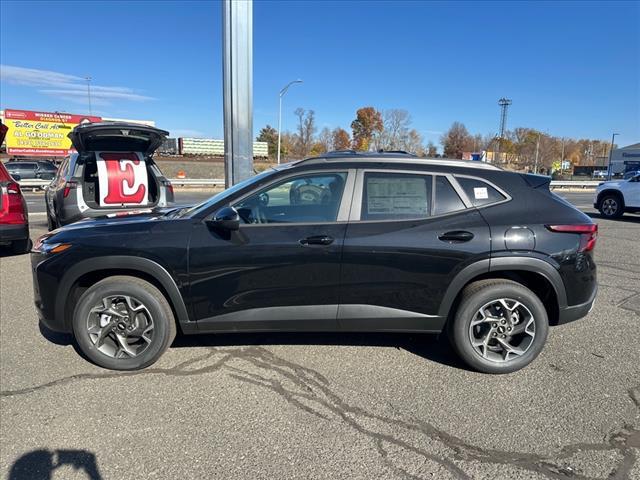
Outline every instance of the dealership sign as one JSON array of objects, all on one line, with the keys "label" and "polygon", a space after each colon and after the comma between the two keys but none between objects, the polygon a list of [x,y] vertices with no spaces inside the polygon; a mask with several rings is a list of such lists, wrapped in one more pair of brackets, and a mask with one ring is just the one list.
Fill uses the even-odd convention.
[{"label": "dealership sign", "polygon": [[94,122],[101,122],[100,117],[53,112],[43,112],[6,109],[4,113],[4,122],[8,128],[6,139],[7,153],[11,155],[46,156],[65,156],[73,151],[68,135],[75,126],[81,123]]}]

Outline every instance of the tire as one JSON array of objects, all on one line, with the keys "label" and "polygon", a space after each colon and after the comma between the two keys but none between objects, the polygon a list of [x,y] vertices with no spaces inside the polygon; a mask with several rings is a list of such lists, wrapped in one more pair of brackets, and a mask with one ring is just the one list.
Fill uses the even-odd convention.
[{"label": "tire", "polygon": [[11,246],[12,253],[17,255],[26,253],[30,250],[31,246],[31,242],[30,238],[20,240],[12,241]]},{"label": "tire", "polygon": [[[453,347],[464,362],[473,369],[486,373],[502,374],[516,371],[526,366],[536,358],[543,348],[548,334],[548,316],[543,304],[533,292],[521,284],[513,281],[501,279],[490,279],[472,283],[463,290],[460,303],[449,329],[449,337]],[[505,342],[511,347],[512,351],[503,346]],[[514,336],[508,332],[517,332]],[[484,315],[478,312],[483,309]],[[503,318],[503,313],[509,313]],[[487,343],[482,342],[488,339]]]},{"label": "tire", "polygon": [[622,197],[620,195],[612,194],[607,194],[600,200],[599,209],[602,216],[606,218],[613,219],[619,218],[623,215],[624,211],[624,205]]},{"label": "tire", "polygon": [[[172,310],[166,298],[155,286],[139,278],[126,276],[112,276],[98,282],[84,292],[75,308],[72,323],[74,336],[82,353],[90,360],[101,367],[114,370],[135,370],[142,369],[156,362],[172,343],[176,334],[176,325]],[[119,315],[92,312],[92,310],[104,310],[108,304],[110,313],[116,311]],[[125,350],[118,337],[127,344]],[[104,338],[100,341],[100,335],[104,333]]]}]

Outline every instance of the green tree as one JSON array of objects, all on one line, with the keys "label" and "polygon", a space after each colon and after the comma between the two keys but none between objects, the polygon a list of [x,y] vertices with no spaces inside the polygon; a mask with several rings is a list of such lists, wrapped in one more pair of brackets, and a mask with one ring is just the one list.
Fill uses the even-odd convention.
[{"label": "green tree", "polygon": [[278,134],[277,130],[269,125],[267,125],[261,129],[258,136],[257,135],[256,141],[267,142],[268,146],[268,153],[269,157],[274,158],[277,152],[277,144]]}]

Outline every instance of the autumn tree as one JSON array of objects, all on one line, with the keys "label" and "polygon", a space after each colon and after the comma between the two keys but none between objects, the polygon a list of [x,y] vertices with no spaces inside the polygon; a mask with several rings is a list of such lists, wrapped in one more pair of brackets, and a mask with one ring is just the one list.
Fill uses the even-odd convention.
[{"label": "autumn tree", "polygon": [[356,114],[356,118],[351,124],[353,135],[353,148],[357,150],[365,151],[369,150],[373,136],[380,134],[383,130],[383,122],[381,113],[372,107],[364,107],[357,110]]},{"label": "autumn tree", "polygon": [[351,146],[351,139],[347,131],[337,126],[332,132],[332,143],[333,149],[338,150],[348,150]]},{"label": "autumn tree", "polygon": [[267,125],[261,129],[258,136],[257,135],[256,141],[267,142],[268,146],[268,153],[269,157],[274,158],[277,152],[277,144],[278,134],[277,130],[269,125]]},{"label": "autumn tree", "polygon": [[463,152],[471,151],[473,146],[473,138],[462,123],[455,121],[452,125],[441,137],[441,143],[443,147],[445,157],[461,159],[463,155]]},{"label": "autumn tree", "polygon": [[435,158],[437,155],[437,148],[435,144],[431,141],[429,141],[426,146],[425,151],[426,156],[429,158]]}]

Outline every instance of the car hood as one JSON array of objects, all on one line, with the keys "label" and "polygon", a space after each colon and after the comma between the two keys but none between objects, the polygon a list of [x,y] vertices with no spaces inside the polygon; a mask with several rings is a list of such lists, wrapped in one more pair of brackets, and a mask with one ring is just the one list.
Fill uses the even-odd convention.
[{"label": "car hood", "polygon": [[603,182],[598,185],[599,188],[612,187],[618,187],[623,183],[626,181],[622,180],[624,181],[617,180],[613,180],[611,181],[607,181]]},{"label": "car hood", "polygon": [[78,152],[93,151],[131,151],[142,152],[146,155],[152,154],[162,143],[169,134],[169,132],[144,125],[121,122],[98,122],[77,125],[68,135],[74,147]]},{"label": "car hood", "polygon": [[56,232],[69,231],[114,225],[122,225],[126,224],[131,225],[137,224],[141,226],[145,223],[161,221],[173,219],[171,212],[185,206],[175,207],[168,207],[148,209],[135,209],[111,213],[92,218],[87,218],[54,230]]}]

